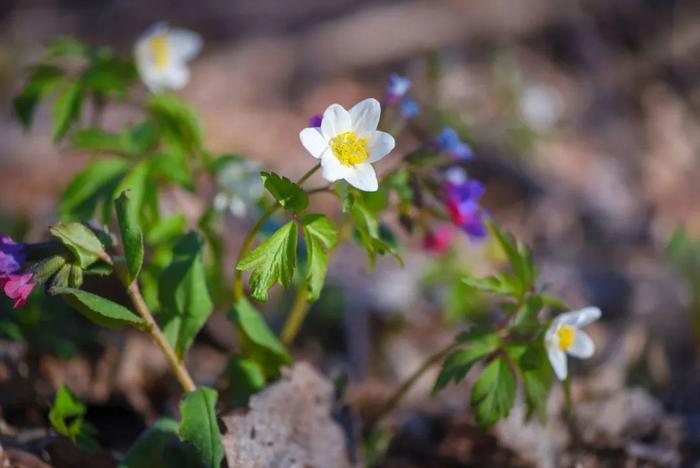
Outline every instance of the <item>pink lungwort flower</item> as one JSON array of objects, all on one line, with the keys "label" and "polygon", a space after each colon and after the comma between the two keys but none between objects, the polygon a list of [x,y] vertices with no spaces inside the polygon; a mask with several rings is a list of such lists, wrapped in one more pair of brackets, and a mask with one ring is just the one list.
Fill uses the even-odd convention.
[{"label": "pink lungwort flower", "polygon": [[455,232],[454,229],[449,226],[444,225],[437,228],[436,230],[428,232],[423,239],[423,247],[428,251],[437,254],[442,254],[448,250],[454,237]]},{"label": "pink lungwort flower", "polygon": [[12,274],[0,276],[0,286],[7,297],[15,301],[14,306],[16,308],[21,307],[25,305],[30,294],[35,286],[32,273],[25,273],[23,274]]}]

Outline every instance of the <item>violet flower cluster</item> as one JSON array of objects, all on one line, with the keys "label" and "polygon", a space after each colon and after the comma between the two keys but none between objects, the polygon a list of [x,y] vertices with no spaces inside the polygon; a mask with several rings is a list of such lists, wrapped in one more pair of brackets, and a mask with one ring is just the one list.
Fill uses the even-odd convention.
[{"label": "violet flower cluster", "polygon": [[21,268],[25,261],[24,244],[18,243],[6,235],[0,235],[0,286],[7,297],[14,301],[14,307],[21,307],[26,304],[28,298],[35,286],[33,279],[33,273],[29,272],[21,272]]}]

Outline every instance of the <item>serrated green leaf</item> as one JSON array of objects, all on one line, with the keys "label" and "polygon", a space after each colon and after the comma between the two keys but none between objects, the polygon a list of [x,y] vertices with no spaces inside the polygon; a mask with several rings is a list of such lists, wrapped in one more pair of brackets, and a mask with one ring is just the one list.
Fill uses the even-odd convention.
[{"label": "serrated green leaf", "polygon": [[284,346],[272,332],[260,313],[256,310],[250,302],[244,298],[236,302],[231,312],[231,319],[236,323],[241,334],[241,344],[245,354],[262,366],[267,376],[275,376],[279,374],[279,367],[291,363],[291,359]]},{"label": "serrated green leaf", "polygon": [[302,222],[304,235],[307,245],[307,273],[306,278],[308,286],[308,300],[312,302],[318,299],[325,280],[327,268],[327,251],[336,245],[338,238],[338,231],[331,221],[325,216],[318,214],[310,214],[302,218]]},{"label": "serrated green leaf", "polygon": [[41,99],[55,89],[62,81],[65,75],[63,71],[58,67],[47,65],[40,65],[33,68],[30,74],[27,82],[18,95],[14,98],[12,103],[14,115],[20,121],[25,131],[30,128],[37,107]]},{"label": "serrated green leaf", "polygon": [[308,196],[301,187],[287,178],[283,177],[271,172],[261,172],[261,178],[264,186],[283,208],[296,213],[303,211],[308,205],[309,201]]},{"label": "serrated green leaf", "polygon": [[512,328],[516,330],[517,332],[525,334],[534,332],[539,327],[540,323],[538,319],[538,314],[543,306],[542,299],[536,295],[528,297],[519,308],[513,321]]},{"label": "serrated green leaf", "polygon": [[54,102],[52,119],[53,123],[53,141],[57,142],[61,140],[75,122],[79,119],[84,95],[84,86],[82,80],[75,80],[67,85],[62,92]]},{"label": "serrated green leaf", "polygon": [[70,390],[66,385],[62,385],[57,391],[54,401],[49,413],[49,419],[55,430],[61,434],[70,438],[79,447],[90,452],[95,452],[98,447],[97,441],[93,438],[96,432],[93,426],[84,420],[87,411],[85,406]]},{"label": "serrated green leaf", "polygon": [[106,158],[93,161],[70,181],[62,197],[58,208],[61,219],[65,221],[86,221],[92,218],[99,203],[111,203],[111,197],[119,183],[128,169],[129,163],[123,160],[110,158]]},{"label": "serrated green leaf", "polygon": [[180,437],[185,441],[194,445],[199,452],[207,468],[219,468],[223,457],[223,449],[215,409],[217,394],[215,390],[205,387],[201,387],[184,395],[180,405],[181,420],[179,430]]},{"label": "serrated green leaf", "polygon": [[527,246],[519,242],[510,234],[501,229],[494,222],[488,222],[489,226],[494,235],[507,257],[515,275],[521,283],[520,296],[533,287],[535,279],[535,271],[531,251]]},{"label": "serrated green leaf", "polygon": [[128,309],[120,305],[102,297],[79,289],[62,287],[62,288],[55,287],[50,290],[51,294],[58,295],[62,295],[66,301],[90,320],[98,325],[110,328],[120,328],[127,325],[131,325],[137,327],[141,327],[145,325],[144,321]]},{"label": "serrated green leaf", "polygon": [[478,425],[485,426],[491,426],[501,418],[507,417],[513,404],[516,390],[516,381],[515,376],[506,359],[502,356],[491,361],[481,373],[472,390],[470,401],[475,413],[475,419]]},{"label": "serrated green leaf", "polygon": [[262,301],[267,300],[268,296],[267,290],[277,281],[285,287],[289,286],[293,276],[296,263],[297,231],[297,225],[295,221],[290,221],[279,229],[271,236],[239,262],[236,268],[240,270],[253,270],[250,279],[251,294],[255,298]]},{"label": "serrated green leaf", "polygon": [[171,143],[179,147],[182,151],[187,152],[200,149],[202,145],[202,133],[201,124],[195,112],[190,107],[177,97],[171,94],[159,93],[150,96],[147,105],[151,113],[156,124],[163,133],[163,137]]},{"label": "serrated green leaf", "polygon": [[402,267],[404,262],[393,247],[387,243],[382,234],[376,212],[369,209],[360,198],[354,197],[354,201],[350,209],[351,216],[355,224],[357,237],[360,243],[367,252],[370,266],[370,269],[374,267],[376,256],[388,253],[394,256]]},{"label": "serrated green leaf", "polygon": [[469,371],[477,362],[486,357],[498,348],[499,344],[499,340],[496,333],[487,330],[479,329],[473,329],[469,331],[461,334],[456,338],[456,342],[468,345],[469,347],[452,352],[445,360],[433,388],[433,393],[440,391],[443,388],[451,381],[458,382],[464,378]]},{"label": "serrated green leaf", "polygon": [[173,250],[172,261],[159,277],[159,298],[162,309],[163,323],[163,330],[166,337],[173,346],[178,357],[182,358],[192,343],[196,335],[209,317],[213,309],[213,304],[207,287],[205,270],[202,258],[202,241],[199,235],[191,231],[178,241]]},{"label": "serrated green leaf", "polygon": [[127,265],[127,270],[129,283],[136,280],[141,269],[144,257],[144,249],[143,238],[138,217],[138,213],[132,204],[127,191],[123,191],[115,202],[115,208],[119,225],[122,242]]},{"label": "serrated green leaf", "polygon": [[522,285],[519,279],[515,276],[503,273],[498,273],[493,275],[481,278],[465,277],[462,280],[463,283],[478,290],[482,291],[511,296],[518,296],[522,290]]},{"label": "serrated green leaf", "polygon": [[95,234],[89,228],[79,223],[55,224],[50,229],[51,234],[59,239],[75,256],[79,264],[82,268],[86,268],[99,259],[106,255],[103,245]]},{"label": "serrated green leaf", "polygon": [[145,430],[128,450],[123,461],[117,466],[120,468],[170,468],[162,459],[167,444],[172,437],[178,435],[179,423],[173,419],[169,418],[162,418],[155,422],[152,426]]}]

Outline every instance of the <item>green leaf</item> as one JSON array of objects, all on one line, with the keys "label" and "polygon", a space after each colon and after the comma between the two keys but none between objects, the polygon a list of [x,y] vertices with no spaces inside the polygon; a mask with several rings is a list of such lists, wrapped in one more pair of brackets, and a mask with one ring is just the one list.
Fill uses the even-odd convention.
[{"label": "green leaf", "polygon": [[490,426],[503,417],[507,417],[513,404],[516,390],[516,381],[515,376],[506,359],[502,356],[493,360],[481,373],[472,390],[470,402],[475,412],[475,419],[478,425],[485,426]]},{"label": "green leaf", "polygon": [[152,246],[170,242],[181,236],[184,232],[187,226],[187,220],[183,213],[178,213],[171,216],[158,220],[156,224],[152,225],[146,236],[146,242]]},{"label": "green leaf", "polygon": [[151,166],[155,175],[164,179],[168,182],[174,183],[189,191],[194,191],[194,181],[192,172],[188,167],[186,154],[176,150],[159,154],[152,158],[151,162]]},{"label": "green leaf", "polygon": [[[147,191],[153,183],[149,178],[149,161],[141,161],[129,170],[125,177],[118,184],[111,198],[115,199],[123,192],[128,191],[130,202],[129,208],[130,210],[129,216],[133,217],[135,220],[139,220],[146,204]],[[103,217],[109,220],[110,215],[109,211],[105,210]],[[110,208],[108,204],[105,208]]]},{"label": "green leaf", "polygon": [[475,278],[467,276],[462,279],[462,282],[467,285],[478,290],[482,291],[511,296],[517,296],[521,293],[522,287],[520,280],[515,276],[503,273],[498,273],[493,275],[481,278]]},{"label": "green leaf", "polygon": [[241,344],[245,354],[260,364],[265,370],[267,375],[274,376],[278,375],[281,366],[291,363],[291,359],[284,346],[271,331],[262,316],[247,299],[243,298],[236,302],[231,312],[231,318],[237,325],[242,336]]},{"label": "green leaf", "polygon": [[283,177],[271,172],[261,172],[261,178],[264,186],[283,208],[296,213],[303,211],[308,205],[309,201],[308,196],[301,187],[287,178]]},{"label": "green leaf", "polygon": [[501,248],[503,249],[516,276],[520,281],[521,285],[520,294],[524,294],[528,290],[533,287],[535,278],[535,270],[531,252],[527,246],[519,242],[510,234],[502,230],[493,222],[488,223]]},{"label": "green leaf", "polygon": [[135,281],[141,269],[144,257],[144,249],[143,238],[138,219],[138,212],[136,212],[126,191],[124,191],[115,202],[115,207],[126,260],[129,283]]},{"label": "green leaf", "polygon": [[138,76],[135,66],[132,60],[124,60],[110,53],[106,53],[99,57],[85,72],[82,79],[86,88],[101,95],[111,95],[121,99],[126,96],[128,89],[135,81]]},{"label": "green leaf", "polygon": [[327,269],[327,251],[336,245],[338,238],[338,231],[331,221],[323,215],[317,214],[310,214],[302,218],[302,223],[304,235],[307,245],[307,269],[308,267],[306,278],[308,285],[308,300],[312,302],[318,299],[323,286]]},{"label": "green leaf", "polygon": [[93,217],[99,203],[104,202],[111,203],[111,197],[119,183],[129,167],[129,163],[124,160],[109,158],[95,160],[91,163],[70,181],[59,203],[59,213],[62,220],[67,221],[86,221]]},{"label": "green leaf", "polygon": [[462,334],[455,340],[460,343],[467,343],[469,347],[452,352],[445,360],[433,388],[433,393],[437,392],[444,388],[450,381],[459,382],[465,377],[474,364],[484,358],[497,349],[499,342],[497,335],[495,333],[480,329],[475,329]]},{"label": "green leaf", "polygon": [[212,312],[213,304],[207,288],[205,270],[202,258],[202,241],[199,235],[194,232],[189,232],[178,241],[174,248],[172,261],[159,277],[159,298],[163,312],[163,330],[170,343],[174,346],[176,353],[181,359]]},{"label": "green leaf", "polygon": [[184,395],[180,405],[181,419],[179,430],[180,437],[185,441],[195,446],[199,452],[206,466],[210,468],[219,468],[223,457],[223,450],[219,428],[215,411],[217,392],[211,388],[201,387]]},{"label": "green leaf", "polygon": [[350,211],[352,218],[355,223],[356,231],[360,242],[368,254],[370,268],[374,267],[376,256],[388,253],[392,254],[401,265],[403,265],[402,259],[391,245],[383,238],[376,212],[369,209],[360,198],[354,197]]},{"label": "green leaf", "polygon": [[74,57],[87,58],[90,51],[89,47],[77,39],[70,37],[57,37],[59,38],[52,39],[44,51],[44,59],[46,60],[69,57]]},{"label": "green leaf", "polygon": [[550,308],[555,311],[567,311],[572,310],[570,306],[566,304],[563,300],[557,297],[551,295],[543,294],[538,295],[542,301],[543,305]]},{"label": "green leaf", "polygon": [[164,450],[169,441],[173,436],[178,434],[179,426],[178,422],[170,418],[162,418],[155,422],[152,426],[145,430],[128,450],[123,461],[119,464],[119,468],[169,468],[162,459]]},{"label": "green leaf", "polygon": [[278,280],[285,288],[290,285],[293,276],[296,263],[297,231],[297,225],[295,221],[290,221],[282,227],[250,253],[237,265],[237,270],[253,270],[250,279],[251,294],[255,298],[262,301],[267,300],[268,296],[267,290]]},{"label": "green leaf", "polygon": [[525,334],[534,332],[539,327],[540,323],[538,319],[538,314],[543,306],[542,299],[536,295],[529,296],[518,310],[512,325],[513,329],[521,333]]},{"label": "green leaf", "polygon": [[84,95],[84,86],[82,80],[77,80],[68,84],[59,96],[54,102],[53,107],[53,141],[58,142],[63,138],[73,124],[79,119]]},{"label": "green leaf", "polygon": [[48,65],[40,65],[32,69],[26,84],[18,96],[14,98],[12,103],[14,115],[20,122],[25,130],[28,130],[31,126],[36,109],[41,99],[56,88],[62,81],[65,75],[62,69]]},{"label": "green leaf", "polygon": [[235,356],[230,359],[225,373],[228,384],[227,393],[233,405],[238,406],[244,406],[248,401],[250,396],[263,388],[267,381],[264,370],[258,361],[254,359],[240,356]]},{"label": "green leaf", "polygon": [[78,223],[69,223],[67,224],[58,224],[51,227],[50,230],[51,234],[59,239],[75,256],[79,264],[82,268],[86,268],[99,259],[106,256],[103,245],[95,234],[88,228],[82,224]]},{"label": "green leaf", "polygon": [[196,114],[190,107],[177,97],[170,94],[161,93],[150,96],[147,105],[157,125],[163,133],[166,139],[186,152],[200,149],[202,145],[202,133],[200,121]]},{"label": "green leaf", "polygon": [[52,406],[49,413],[49,419],[55,430],[61,434],[70,438],[79,447],[91,452],[96,452],[98,445],[94,437],[96,432],[93,426],[84,420],[87,411],[85,406],[70,390],[66,385],[62,385],[57,392]]},{"label": "green leaf", "polygon": [[51,294],[58,295],[62,295],[66,301],[90,320],[98,325],[110,328],[120,328],[127,325],[131,325],[140,328],[145,326],[145,322],[140,318],[128,309],[103,297],[78,289],[62,287],[62,288],[55,287],[50,290]]}]

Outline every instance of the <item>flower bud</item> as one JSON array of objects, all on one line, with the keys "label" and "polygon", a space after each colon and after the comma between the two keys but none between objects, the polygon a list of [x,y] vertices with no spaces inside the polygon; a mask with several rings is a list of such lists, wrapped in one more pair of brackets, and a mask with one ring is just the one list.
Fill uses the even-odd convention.
[{"label": "flower bud", "polygon": [[66,263],[65,257],[58,255],[54,255],[35,264],[30,270],[34,274],[33,279],[35,284],[43,284],[63,267]]},{"label": "flower bud", "polygon": [[82,285],[83,281],[83,271],[81,267],[77,265],[72,265],[71,267],[69,283],[71,287],[78,288]]},{"label": "flower bud", "polygon": [[68,286],[70,276],[71,272],[71,265],[65,263],[55,275],[51,283],[51,287],[64,287]]}]

